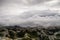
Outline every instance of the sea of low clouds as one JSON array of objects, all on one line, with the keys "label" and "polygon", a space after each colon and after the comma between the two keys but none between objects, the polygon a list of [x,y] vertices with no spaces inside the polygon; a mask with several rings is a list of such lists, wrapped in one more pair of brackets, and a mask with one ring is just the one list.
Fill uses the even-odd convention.
[{"label": "sea of low clouds", "polygon": [[3,25],[8,25],[6,26],[11,25],[17,25],[26,26],[24,27],[29,26],[39,26],[40,25],[48,27],[49,26],[60,26],[60,0],[0,0],[0,24]]}]

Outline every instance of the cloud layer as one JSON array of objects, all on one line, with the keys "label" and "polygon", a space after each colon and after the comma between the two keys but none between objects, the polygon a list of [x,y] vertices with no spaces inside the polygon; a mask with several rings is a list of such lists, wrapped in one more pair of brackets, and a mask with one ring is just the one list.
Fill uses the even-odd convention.
[{"label": "cloud layer", "polygon": [[18,24],[16,25],[27,26],[34,26],[38,25],[49,26],[57,26],[55,25],[60,26],[60,0],[0,0],[0,24],[7,25],[14,25]]}]

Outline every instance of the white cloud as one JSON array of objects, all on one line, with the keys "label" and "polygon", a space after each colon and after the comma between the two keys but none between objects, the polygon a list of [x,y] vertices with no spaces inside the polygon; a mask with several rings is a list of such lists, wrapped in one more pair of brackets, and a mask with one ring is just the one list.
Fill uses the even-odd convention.
[{"label": "white cloud", "polygon": [[[31,25],[34,24],[33,25],[37,24],[41,25],[40,24],[45,26],[56,25],[60,25],[60,21],[59,23],[60,19],[60,7],[59,3],[60,5],[60,0],[0,0],[0,22],[1,24],[10,25],[14,24],[13,25],[15,24],[19,24],[23,25],[23,23],[25,27],[27,25]],[[32,22],[33,22],[34,23],[32,23]],[[25,23],[26,23],[26,24],[25,25]]]}]

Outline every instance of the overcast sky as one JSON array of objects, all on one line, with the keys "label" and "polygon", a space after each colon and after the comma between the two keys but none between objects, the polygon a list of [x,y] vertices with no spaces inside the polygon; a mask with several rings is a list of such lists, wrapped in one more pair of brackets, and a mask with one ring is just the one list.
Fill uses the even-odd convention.
[{"label": "overcast sky", "polygon": [[45,26],[50,26],[50,25],[54,26],[58,25],[56,26],[60,26],[60,0],[0,0],[0,24],[7,25],[14,25],[18,24],[16,25],[29,26],[41,25]]}]

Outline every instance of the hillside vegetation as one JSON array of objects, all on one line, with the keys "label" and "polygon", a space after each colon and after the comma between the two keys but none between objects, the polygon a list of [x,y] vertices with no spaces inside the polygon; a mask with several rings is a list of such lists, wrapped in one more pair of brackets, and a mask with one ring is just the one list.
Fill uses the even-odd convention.
[{"label": "hillside vegetation", "polygon": [[21,27],[16,25],[14,26],[8,26],[0,27],[0,40],[5,40],[3,39],[8,40],[60,40],[60,27],[51,27],[53,26],[46,28],[44,28],[40,26],[38,27]]}]

